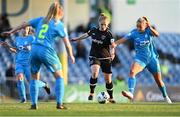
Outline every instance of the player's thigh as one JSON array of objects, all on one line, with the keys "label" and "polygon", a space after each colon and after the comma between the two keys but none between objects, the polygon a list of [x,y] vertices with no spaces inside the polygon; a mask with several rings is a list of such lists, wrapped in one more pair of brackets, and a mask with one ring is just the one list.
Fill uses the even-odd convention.
[{"label": "player's thigh", "polygon": [[143,70],[146,65],[143,61],[136,59],[131,66],[130,72],[130,76],[133,77],[137,74]]},{"label": "player's thigh", "polygon": [[148,64],[146,67],[150,73],[151,72],[153,74],[155,74],[159,72],[160,74],[161,71],[159,62],[158,58],[153,58]]},{"label": "player's thigh", "polygon": [[35,52],[31,53],[30,66],[31,73],[35,74],[39,72],[40,68],[42,63],[38,55],[38,53],[33,53]]},{"label": "player's thigh", "polygon": [[45,55],[42,60],[44,65],[45,65],[47,69],[53,73],[54,73],[59,70],[62,70],[62,66],[60,62],[59,58],[55,52],[50,53],[52,54],[48,53],[46,53],[46,57]]},{"label": "player's thigh", "polygon": [[92,58],[89,59],[90,62],[90,66],[91,70],[92,78],[97,78],[99,73],[100,65],[100,61],[96,59]]},{"label": "player's thigh", "polygon": [[112,74],[112,66],[111,68],[112,65],[111,60],[107,59],[108,60],[101,60],[101,66],[102,72],[108,74]]},{"label": "player's thigh", "polygon": [[29,82],[31,78],[30,65],[25,65],[24,68],[24,74],[26,78],[27,81]]}]

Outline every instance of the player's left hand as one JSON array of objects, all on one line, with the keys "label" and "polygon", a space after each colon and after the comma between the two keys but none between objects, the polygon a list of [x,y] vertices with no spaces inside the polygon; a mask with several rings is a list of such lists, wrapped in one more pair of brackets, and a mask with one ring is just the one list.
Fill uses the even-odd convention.
[{"label": "player's left hand", "polygon": [[3,36],[8,36],[12,33],[10,31],[7,31],[0,34]]},{"label": "player's left hand", "polygon": [[75,58],[76,57],[72,56],[70,57],[73,64],[75,63]]},{"label": "player's left hand", "polygon": [[145,16],[142,17],[146,20],[147,24],[146,22],[148,28],[150,25],[149,19]]}]

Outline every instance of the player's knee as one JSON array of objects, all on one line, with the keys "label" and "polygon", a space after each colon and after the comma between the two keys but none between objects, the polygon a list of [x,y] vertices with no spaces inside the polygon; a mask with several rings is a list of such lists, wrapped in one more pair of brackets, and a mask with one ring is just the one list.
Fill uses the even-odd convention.
[{"label": "player's knee", "polygon": [[134,70],[130,70],[130,77],[135,77],[136,73],[135,74]]}]

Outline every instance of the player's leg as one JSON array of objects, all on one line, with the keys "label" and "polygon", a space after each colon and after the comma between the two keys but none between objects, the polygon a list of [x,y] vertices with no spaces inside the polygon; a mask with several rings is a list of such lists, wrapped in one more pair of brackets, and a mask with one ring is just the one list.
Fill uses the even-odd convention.
[{"label": "player's leg", "polygon": [[89,82],[90,88],[90,93],[88,97],[88,100],[93,100],[94,93],[97,82],[99,72],[100,66],[100,61],[95,59],[90,59],[91,73],[90,82],[89,80],[90,84]]},{"label": "player's leg", "polygon": [[39,86],[38,81],[40,78],[40,73],[39,72],[35,73],[36,72],[33,73],[32,71],[32,80],[30,82],[30,94],[31,100],[32,106],[31,104],[31,109],[37,109],[38,99],[39,87],[38,84]]},{"label": "player's leg", "polygon": [[[39,88],[44,88],[48,95],[49,93],[50,95],[50,89],[47,84],[47,83],[44,82],[40,80],[38,80],[38,84]],[[29,65],[25,65],[24,68],[24,70],[25,76],[28,82],[30,83],[31,76],[30,69]]]},{"label": "player's leg", "polygon": [[38,98],[39,88],[39,84],[40,74],[39,72],[41,64],[40,59],[39,61],[38,56],[37,54],[39,53],[33,52],[32,51],[30,64],[31,66],[31,76],[32,78],[30,82],[30,95],[32,106],[31,104],[31,109],[37,109]]},{"label": "player's leg", "polygon": [[116,103],[114,99],[113,98],[113,90],[112,75],[111,64],[111,60],[102,60],[101,63],[101,68],[104,75],[105,80],[106,84],[106,89],[110,97],[109,100],[109,102],[114,103]]},{"label": "player's leg", "polygon": [[147,65],[147,69],[152,73],[155,80],[164,98],[166,102],[171,103],[172,103],[169,97],[168,96],[166,89],[166,87],[162,79],[161,71],[159,61],[157,58],[155,58]]},{"label": "player's leg", "polygon": [[144,63],[138,60],[136,60],[132,65],[131,67],[129,76],[130,76],[128,80],[128,90],[130,91],[126,92],[128,91],[122,91],[123,96],[127,97],[129,99],[133,99],[134,92],[136,84],[136,77],[135,76],[144,69],[145,65]]},{"label": "player's leg", "polygon": [[24,81],[24,77],[23,73],[24,71],[23,70],[23,66],[21,64],[17,64],[16,62],[15,73],[16,71],[15,75],[16,73],[17,84],[18,92],[20,96],[21,102],[21,103],[25,103],[26,101],[26,93]]},{"label": "player's leg", "polygon": [[63,105],[64,91],[64,80],[62,70],[62,66],[57,55],[55,51],[47,50],[46,55],[45,59],[44,57],[44,62],[43,62],[45,66],[46,66],[48,70],[52,72],[56,80],[55,85],[55,92],[57,105],[56,108],[59,109],[68,109]]}]

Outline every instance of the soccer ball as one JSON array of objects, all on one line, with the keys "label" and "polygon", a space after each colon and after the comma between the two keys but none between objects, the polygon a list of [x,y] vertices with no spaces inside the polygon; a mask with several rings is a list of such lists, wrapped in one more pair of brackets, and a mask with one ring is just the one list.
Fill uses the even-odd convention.
[{"label": "soccer ball", "polygon": [[100,104],[104,104],[108,102],[107,101],[109,98],[109,94],[106,92],[101,92],[100,93],[99,92],[97,96],[97,100]]}]

